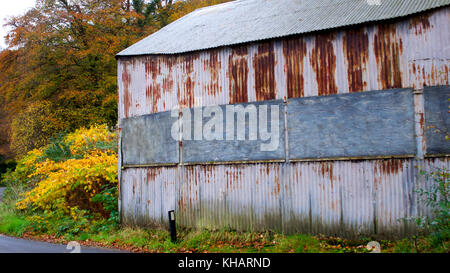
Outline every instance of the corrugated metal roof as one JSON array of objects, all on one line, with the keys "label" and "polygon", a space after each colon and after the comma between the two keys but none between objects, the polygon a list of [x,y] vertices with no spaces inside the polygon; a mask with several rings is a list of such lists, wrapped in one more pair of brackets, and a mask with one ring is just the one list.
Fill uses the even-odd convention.
[{"label": "corrugated metal roof", "polygon": [[199,9],[181,18],[119,53],[118,56],[157,54],[174,54],[274,38],[346,26],[401,17],[450,4],[450,0],[240,0]]}]

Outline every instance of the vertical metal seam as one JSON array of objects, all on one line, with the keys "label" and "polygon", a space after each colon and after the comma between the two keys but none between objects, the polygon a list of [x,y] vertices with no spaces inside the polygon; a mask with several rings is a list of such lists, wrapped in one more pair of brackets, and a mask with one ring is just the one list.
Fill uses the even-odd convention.
[{"label": "vertical metal seam", "polygon": [[122,132],[120,126],[120,120],[119,123],[119,155],[120,159],[118,162],[119,166],[118,167],[118,207],[119,219],[119,223],[122,224],[123,222],[123,208],[122,199],[123,201],[122,194],[122,168],[123,164],[122,139]]},{"label": "vertical metal seam", "polygon": [[414,89],[413,92],[414,97],[413,101],[414,105],[414,119],[415,125],[414,129],[416,140],[416,158],[420,160],[424,159],[425,154],[426,152],[425,133],[424,129],[425,119],[424,94],[424,89]]},{"label": "vertical metal seam", "polygon": [[[182,178],[181,176],[184,170],[183,169],[183,163],[182,165],[183,160],[182,155],[183,151],[182,146],[182,127],[183,121],[182,123],[183,116],[182,112],[181,105],[178,104],[179,109],[178,114],[178,127],[179,149],[179,163],[177,167],[177,172],[175,184],[175,196],[174,203],[175,201],[174,207],[176,215],[177,218],[182,215],[179,204],[180,202],[180,185],[182,182]],[[175,222],[180,224],[180,221]],[[180,219],[182,219],[181,216]]]},{"label": "vertical metal seam", "polygon": [[343,234],[345,234],[344,221],[343,203],[343,196],[342,187],[342,183],[343,182],[339,181],[339,191],[340,207],[339,224],[341,231],[339,231]]},{"label": "vertical metal seam", "polygon": [[288,132],[287,115],[287,100],[284,96],[283,110],[284,118],[284,127],[285,153],[285,161],[282,165],[282,173],[280,176],[280,186],[281,188],[279,200],[280,206],[280,221],[281,221],[280,225],[282,233],[286,233],[285,220],[283,219],[287,219],[285,203],[286,202],[285,195],[286,186],[291,184],[287,181],[289,181],[291,170],[289,160]]},{"label": "vertical metal seam", "polygon": [[373,232],[375,236],[378,234],[378,225],[377,220],[378,222],[377,210],[378,206],[377,197],[378,186],[375,184],[378,183],[374,180],[376,179],[382,180],[382,177],[378,177],[378,173],[379,169],[375,168],[374,173],[374,179],[372,186],[372,192],[373,220]]}]

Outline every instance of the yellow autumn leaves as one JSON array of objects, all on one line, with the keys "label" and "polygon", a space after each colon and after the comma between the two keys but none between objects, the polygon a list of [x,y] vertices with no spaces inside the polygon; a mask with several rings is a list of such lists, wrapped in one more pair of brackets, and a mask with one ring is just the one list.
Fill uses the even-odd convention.
[{"label": "yellow autumn leaves", "polygon": [[21,200],[16,204],[18,209],[25,209],[29,207],[36,209],[59,209],[68,214],[75,207],[82,207],[89,208],[93,197],[101,191],[103,185],[112,185],[117,184],[117,177],[118,171],[117,167],[118,159],[116,151],[106,149],[101,149],[97,147],[99,143],[116,143],[115,133],[109,131],[106,126],[94,126],[88,129],[80,129],[73,133],[66,136],[63,140],[66,144],[69,144],[73,157],[62,161],[57,162],[47,158],[42,158],[46,147],[29,152],[24,158],[22,163],[26,166],[34,168],[28,178],[35,179],[39,181],[33,189],[23,195]]},{"label": "yellow autumn leaves", "polygon": [[92,144],[103,142],[112,142],[115,140],[116,136],[114,132],[110,132],[105,126],[94,126],[89,129],[82,128],[77,130],[73,133],[66,136],[64,141],[70,145],[71,152],[74,154],[81,154],[87,150],[85,149],[89,149]]}]

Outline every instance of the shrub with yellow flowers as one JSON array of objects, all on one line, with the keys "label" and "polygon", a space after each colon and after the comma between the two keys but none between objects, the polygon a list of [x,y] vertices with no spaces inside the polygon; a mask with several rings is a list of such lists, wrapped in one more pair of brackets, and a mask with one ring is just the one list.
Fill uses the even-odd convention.
[{"label": "shrub with yellow flowers", "polygon": [[113,185],[117,184],[117,155],[100,151],[94,151],[85,155],[80,159],[71,159],[61,162],[57,162],[47,159],[43,162],[36,165],[36,170],[28,178],[33,178],[37,176],[43,178],[34,189],[26,193],[24,199],[17,203],[18,208],[24,209],[29,205],[41,209],[60,209],[69,212],[70,207],[77,206],[81,208],[99,210],[96,205],[91,201],[94,196],[102,191],[102,186],[107,185]]},{"label": "shrub with yellow flowers", "polygon": [[[89,215],[92,219],[97,218],[117,220],[117,182],[118,168],[117,141],[115,133],[108,130],[107,126],[93,126],[89,128],[82,128],[70,134],[55,139],[48,145],[40,149],[31,151],[20,161],[16,170],[26,173],[26,181],[35,181],[32,189],[21,194],[16,206],[19,210],[27,210],[43,212],[47,215],[64,215],[76,220],[82,215]],[[37,223],[42,223],[40,217],[35,217]]]},{"label": "shrub with yellow flowers", "polygon": [[117,146],[116,138],[116,134],[108,130],[106,126],[95,126],[87,130],[83,128],[77,130],[73,133],[66,136],[64,142],[70,146],[70,150],[72,154],[77,155],[84,154],[92,150],[115,150]]}]

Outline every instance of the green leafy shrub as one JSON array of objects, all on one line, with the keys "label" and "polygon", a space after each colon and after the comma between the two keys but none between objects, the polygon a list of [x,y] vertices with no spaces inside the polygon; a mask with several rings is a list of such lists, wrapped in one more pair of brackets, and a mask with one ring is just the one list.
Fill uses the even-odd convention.
[{"label": "green leafy shrub", "polygon": [[46,146],[43,150],[43,154],[40,159],[42,160],[40,161],[45,161],[45,159],[49,159],[53,161],[58,162],[64,161],[69,159],[78,158],[72,154],[70,147],[70,143],[66,143],[64,140],[65,136],[64,134],[59,134],[57,137],[53,138],[49,145]]},{"label": "green leafy shrub", "polygon": [[429,173],[422,171],[421,173],[425,175],[428,181],[432,182],[428,189],[420,189],[416,191],[430,209],[431,207],[432,213],[432,217],[420,217],[416,219],[418,226],[423,230],[430,233],[432,240],[434,246],[441,245],[445,242],[449,241],[450,237],[450,211],[449,192],[450,172],[446,169],[437,168],[437,169]]},{"label": "green leafy shrub", "polygon": [[117,228],[119,223],[118,203],[117,199],[118,195],[118,188],[115,186],[107,185],[103,185],[102,190],[99,194],[95,195],[92,199],[92,201],[102,204],[103,208],[109,215],[107,221],[107,225],[104,226],[106,227],[99,230],[105,230],[111,228],[109,227]]},{"label": "green leafy shrub", "polygon": [[110,131],[106,126],[93,126],[89,129],[81,128],[70,134],[61,134],[56,137],[47,145],[29,152],[18,161],[18,165],[14,171],[10,170],[4,175],[3,180],[7,187],[5,191],[5,201],[20,214],[27,216],[26,220],[30,223],[30,230],[39,233],[55,234],[59,236],[77,236],[84,233],[105,231],[109,231],[118,227],[118,207],[117,200],[118,196],[117,181],[117,139],[115,133]]}]

